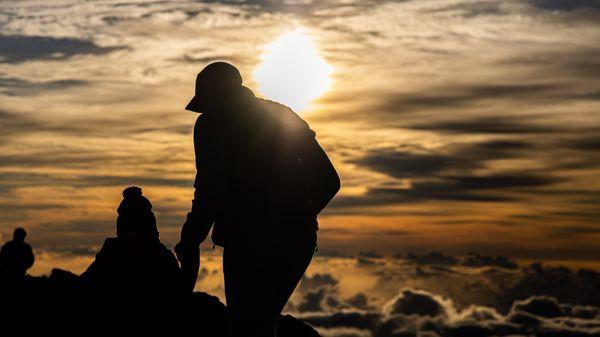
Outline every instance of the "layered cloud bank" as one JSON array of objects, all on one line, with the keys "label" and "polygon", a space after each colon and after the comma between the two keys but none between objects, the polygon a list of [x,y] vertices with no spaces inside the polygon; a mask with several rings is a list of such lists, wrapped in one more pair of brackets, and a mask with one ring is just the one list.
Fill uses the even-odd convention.
[{"label": "layered cloud bank", "polygon": [[532,297],[522,301],[516,301],[509,312],[504,316],[491,307],[471,306],[463,310],[458,310],[450,300],[428,292],[405,288],[380,310],[346,310],[341,312],[306,314],[301,318],[319,328],[322,336],[334,336],[357,337],[368,336],[381,337],[404,336],[514,336],[518,335],[553,336],[597,336],[600,332],[600,311],[599,307],[579,306],[558,303],[555,298],[542,296]]},{"label": "layered cloud bank", "polygon": [[[284,311],[308,322],[324,336],[504,336],[508,335],[539,336],[596,336],[600,327],[600,272],[596,269],[555,266],[548,266],[538,262],[521,264],[502,256],[488,256],[472,252],[461,256],[452,256],[437,252],[404,254],[390,258],[368,251],[352,256],[330,251],[323,251],[318,254]],[[196,289],[224,298],[221,260],[217,252],[205,251],[202,258],[202,267]],[[78,272],[86,268],[95,252],[79,249],[75,252],[52,253],[52,259],[42,254],[36,263],[69,268]]]},{"label": "layered cloud bank", "polygon": [[[356,257],[356,268],[338,278],[326,273],[309,275],[305,278],[298,289],[299,294],[289,309],[317,328],[323,336],[382,336],[588,336],[597,336],[600,332],[600,272],[588,269],[572,270],[562,267],[546,267],[539,263],[519,267],[516,263],[503,257],[488,257],[472,253],[460,259],[434,252],[426,254],[409,254],[405,257],[399,257],[390,265],[381,257]],[[366,270],[378,279],[369,287],[368,277],[363,278],[363,288],[359,286],[354,296],[344,288],[344,279]]]}]

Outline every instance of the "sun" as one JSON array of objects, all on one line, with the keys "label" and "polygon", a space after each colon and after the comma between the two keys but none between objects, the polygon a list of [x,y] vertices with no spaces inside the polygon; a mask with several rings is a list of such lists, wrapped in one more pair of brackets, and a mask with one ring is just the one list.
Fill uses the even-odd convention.
[{"label": "sun", "polygon": [[303,28],[297,28],[281,35],[265,47],[265,51],[260,57],[261,61],[254,73],[254,78],[258,84],[258,91],[263,97],[277,101],[290,107],[298,113],[306,111],[312,101],[327,91],[331,83],[331,76],[333,69],[319,53],[311,38]]}]

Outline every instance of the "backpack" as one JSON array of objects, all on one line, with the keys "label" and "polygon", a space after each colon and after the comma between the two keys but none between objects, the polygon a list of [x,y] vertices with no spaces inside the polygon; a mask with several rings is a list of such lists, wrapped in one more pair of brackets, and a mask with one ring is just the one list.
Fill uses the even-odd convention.
[{"label": "backpack", "polygon": [[268,209],[281,216],[314,219],[327,205],[340,189],[340,179],[333,165],[324,151],[315,138],[315,132],[310,129],[307,123],[289,108],[274,102],[261,100],[261,104],[265,110],[271,125],[269,149],[267,153],[272,158],[268,158],[270,176],[267,194]]}]

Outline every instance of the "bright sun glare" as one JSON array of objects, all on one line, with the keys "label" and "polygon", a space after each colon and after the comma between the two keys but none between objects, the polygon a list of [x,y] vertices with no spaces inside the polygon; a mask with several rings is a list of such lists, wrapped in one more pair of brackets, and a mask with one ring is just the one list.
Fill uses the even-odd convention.
[{"label": "bright sun glare", "polygon": [[301,27],[280,36],[265,47],[265,53],[260,56],[261,62],[253,75],[258,84],[258,91],[265,97],[289,106],[296,112],[303,112],[312,101],[324,93],[330,86],[333,69],[319,53],[309,36]]}]

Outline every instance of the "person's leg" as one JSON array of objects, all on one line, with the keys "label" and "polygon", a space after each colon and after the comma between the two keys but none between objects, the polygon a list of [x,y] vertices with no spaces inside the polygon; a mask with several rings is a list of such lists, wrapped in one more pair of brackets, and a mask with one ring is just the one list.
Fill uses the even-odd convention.
[{"label": "person's leg", "polygon": [[285,237],[264,241],[258,246],[239,244],[225,248],[223,258],[223,268],[230,329],[232,337],[244,336],[249,337],[274,337],[276,324],[280,314],[307,268],[312,258],[316,243],[316,233],[311,233],[305,236]]},{"label": "person's leg", "polygon": [[281,253],[276,257],[275,262],[276,268],[273,268],[271,276],[273,280],[272,291],[272,309],[276,318],[278,318],[305,272],[311,262],[316,246],[316,233],[312,233],[305,237],[297,238],[291,242],[286,240],[281,240]]},{"label": "person's leg", "polygon": [[223,267],[230,334],[233,337],[275,337],[275,317],[271,314],[272,310],[271,300],[269,294],[271,290],[271,278],[265,266],[269,265],[262,254],[257,254],[255,248],[235,246],[225,248],[223,258]]}]

